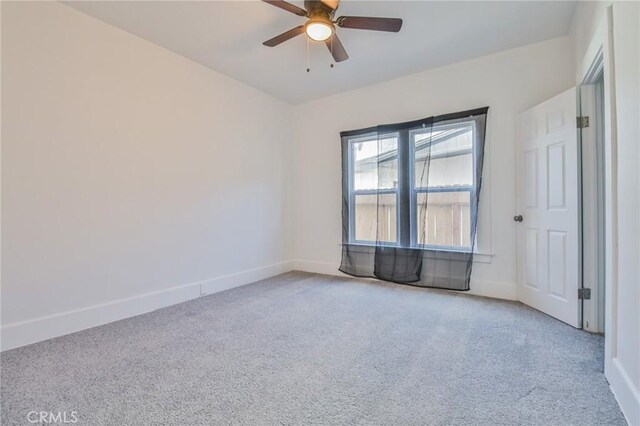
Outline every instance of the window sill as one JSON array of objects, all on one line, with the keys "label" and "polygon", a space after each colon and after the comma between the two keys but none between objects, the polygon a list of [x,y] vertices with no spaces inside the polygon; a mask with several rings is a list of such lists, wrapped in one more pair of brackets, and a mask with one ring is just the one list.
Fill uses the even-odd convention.
[{"label": "window sill", "polygon": [[[473,254],[473,262],[478,263],[491,264],[493,258],[496,254],[485,253],[474,251]],[[357,243],[349,243],[346,245],[357,247],[362,250],[363,253],[370,253],[377,246],[373,244]],[[423,247],[411,247],[409,248],[419,249],[427,251],[451,252],[454,253],[471,253],[468,251],[462,250],[442,249],[438,249]],[[381,247],[396,248],[403,248],[395,245],[380,245]]]},{"label": "window sill", "polygon": [[473,259],[474,263],[480,263],[491,264],[492,260],[495,255],[495,254],[482,253],[478,252],[474,252],[474,254]]}]

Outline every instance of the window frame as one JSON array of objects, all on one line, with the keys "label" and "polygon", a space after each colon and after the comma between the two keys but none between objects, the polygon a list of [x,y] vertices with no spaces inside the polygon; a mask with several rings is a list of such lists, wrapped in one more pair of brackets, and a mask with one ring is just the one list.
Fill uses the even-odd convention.
[{"label": "window frame", "polygon": [[[477,205],[474,201],[478,190],[477,173],[479,149],[477,120],[474,116],[451,123],[435,124],[432,129],[469,126],[472,132],[472,185],[442,186],[435,186],[423,188],[415,188],[415,145],[412,139],[412,134],[421,129],[404,129],[390,132],[380,135],[375,131],[347,138],[348,202],[348,244],[353,245],[369,246],[378,245],[439,251],[450,251],[467,253],[471,252],[473,247],[477,247],[476,241],[471,242],[469,246],[451,246],[427,244],[419,244],[417,240],[417,198],[420,193],[438,193],[469,192],[470,214],[469,228],[471,233],[473,219],[476,214]],[[395,188],[355,190],[355,159],[353,153],[355,143],[373,141],[390,137],[397,137],[398,165],[398,184]],[[365,195],[380,195],[383,194],[396,194],[396,243],[362,240],[356,240],[355,233],[356,196]]]}]

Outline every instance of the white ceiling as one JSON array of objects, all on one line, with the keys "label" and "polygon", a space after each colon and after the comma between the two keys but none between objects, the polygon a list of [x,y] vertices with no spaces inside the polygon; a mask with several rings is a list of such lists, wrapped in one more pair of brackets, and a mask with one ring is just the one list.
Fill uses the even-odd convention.
[{"label": "white ceiling", "polygon": [[[564,1],[441,2],[419,1],[365,1],[343,0],[336,15],[399,17],[405,21],[400,34],[338,28],[338,33],[351,58],[330,69],[331,55],[324,44],[310,43],[310,72],[307,73],[306,36],[299,36],[274,48],[263,47],[262,42],[297,25],[304,23],[304,19],[260,1],[237,1],[122,1],[118,2],[86,1],[65,2],[70,6],[168,49],[291,103],[299,103],[448,64],[547,39],[568,34],[576,3]],[[293,0],[294,4],[303,7],[303,2]]]}]

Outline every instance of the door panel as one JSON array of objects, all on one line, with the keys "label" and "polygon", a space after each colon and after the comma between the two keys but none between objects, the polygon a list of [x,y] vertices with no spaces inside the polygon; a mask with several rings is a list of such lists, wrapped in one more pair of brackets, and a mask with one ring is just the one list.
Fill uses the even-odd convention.
[{"label": "door panel", "polygon": [[565,143],[561,142],[547,147],[547,181],[548,187],[547,192],[548,196],[548,200],[547,204],[549,209],[565,209],[565,178],[564,173],[566,169],[565,154]]},{"label": "door panel", "polygon": [[578,295],[580,275],[580,234],[578,138],[575,122],[576,112],[576,90],[573,88],[519,115],[517,141],[518,195],[517,199],[518,213],[523,216],[523,221],[518,224],[518,296],[521,301],[575,327],[580,327],[581,322]]},{"label": "door panel", "polygon": [[526,204],[527,207],[536,207],[538,203],[538,188],[537,184],[538,162],[538,150],[536,149],[525,152],[525,182]]},{"label": "door panel", "polygon": [[557,231],[548,231],[548,241],[549,245],[548,250],[549,280],[549,294],[566,301],[567,296],[566,291],[566,233]]},{"label": "door panel", "polygon": [[525,285],[526,285],[533,289],[538,289],[538,271],[539,267],[538,262],[538,229],[526,229],[526,249],[527,255],[525,259],[526,263],[526,278]]}]

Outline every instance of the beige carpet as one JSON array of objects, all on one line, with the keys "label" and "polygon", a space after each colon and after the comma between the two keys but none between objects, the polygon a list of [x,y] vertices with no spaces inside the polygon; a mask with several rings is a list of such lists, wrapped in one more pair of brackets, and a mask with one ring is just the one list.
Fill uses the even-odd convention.
[{"label": "beige carpet", "polygon": [[603,338],[572,328],[519,303],[475,297],[464,294],[303,273],[291,273],[137,317],[2,353],[2,425],[26,424],[29,411],[77,412],[78,424],[102,425],[307,424],[339,425],[462,424],[600,425],[625,423],[602,372]]}]

